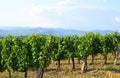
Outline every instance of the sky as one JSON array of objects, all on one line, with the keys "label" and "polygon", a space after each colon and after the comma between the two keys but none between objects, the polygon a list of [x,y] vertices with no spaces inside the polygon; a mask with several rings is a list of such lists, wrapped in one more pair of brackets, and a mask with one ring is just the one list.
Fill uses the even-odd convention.
[{"label": "sky", "polygon": [[27,27],[35,27],[54,28],[60,28],[69,29],[86,30],[112,30],[116,31],[116,30],[120,31],[120,0],[0,0],[0,27],[16,26]]}]

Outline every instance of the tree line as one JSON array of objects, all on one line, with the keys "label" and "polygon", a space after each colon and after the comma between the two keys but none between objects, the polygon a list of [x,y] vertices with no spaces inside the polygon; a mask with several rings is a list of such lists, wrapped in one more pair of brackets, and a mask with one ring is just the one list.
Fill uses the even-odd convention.
[{"label": "tree line", "polygon": [[51,63],[52,60],[57,61],[57,69],[60,70],[60,61],[64,59],[67,59],[72,61],[72,69],[75,69],[75,63],[74,58],[76,58],[79,60],[77,61],[83,60],[83,63],[81,69],[81,73],[85,72],[87,69],[87,59],[90,55],[92,56],[91,60],[91,64],[95,63],[94,62],[94,57],[98,54],[99,54],[103,55],[104,59],[104,63],[102,64],[107,64],[107,57],[108,53],[112,53],[114,56],[114,65],[116,65],[119,53],[118,49],[119,49],[120,38],[120,34],[117,32],[115,32],[108,34],[107,33],[103,35],[97,33],[89,32],[91,33],[87,33],[81,36],[76,35],[66,36],[59,36],[47,35],[47,36],[42,34],[36,35],[30,35],[24,38],[25,37],[21,37],[9,35],[4,37],[0,38],[0,71],[5,71],[5,70],[9,71],[9,78],[11,78],[11,72],[14,71],[20,71],[25,72],[25,73],[24,77],[27,78],[27,71],[30,69],[36,69],[37,71],[37,73],[36,78],[42,78],[44,73],[44,68],[48,67]]}]

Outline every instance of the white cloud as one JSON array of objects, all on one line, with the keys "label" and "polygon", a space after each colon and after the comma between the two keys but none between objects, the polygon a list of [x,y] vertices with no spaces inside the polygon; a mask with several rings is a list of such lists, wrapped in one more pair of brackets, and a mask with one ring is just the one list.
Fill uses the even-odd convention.
[{"label": "white cloud", "polygon": [[[23,12],[22,12],[19,14],[15,16],[13,15],[15,17],[11,17],[12,19],[13,20],[4,19],[6,20],[10,23],[6,23],[6,24],[15,25],[28,26],[32,26],[30,27],[34,26],[37,27],[35,26],[42,27],[47,27],[58,28],[56,27],[61,28],[59,27],[65,28],[62,26],[66,26],[65,25],[68,24],[69,27],[70,23],[73,23],[68,21],[75,20],[82,21],[82,22],[86,21],[87,17],[81,16],[80,15],[78,19],[77,15],[74,15],[74,11],[76,11],[76,12],[82,9],[82,10],[85,9],[94,10],[92,11],[97,10],[105,10],[107,9],[103,8],[88,6],[83,6],[76,3],[75,1],[71,0],[59,0],[59,1],[52,5],[48,5],[50,6],[44,5],[44,6],[42,5],[33,3],[31,6],[26,6],[28,7],[24,8]],[[64,16],[66,17],[62,16],[65,14],[67,15],[68,13],[68,16]],[[71,13],[72,15],[72,12],[74,16],[70,16]],[[67,24],[66,22],[62,22],[65,21],[67,21]],[[62,24],[66,24],[64,25]],[[60,18],[62,19],[59,19]],[[64,18],[66,19],[63,19]]]},{"label": "white cloud", "polygon": [[46,11],[50,12],[51,11],[55,13],[59,16],[62,16],[63,14],[72,10],[72,6],[70,5],[72,5],[72,1],[68,0],[62,0],[64,1],[60,1],[55,4],[51,6],[43,6],[32,4],[31,11],[30,13],[32,14],[36,14],[34,15],[42,13]]},{"label": "white cloud", "polygon": [[[24,18],[28,21],[27,23],[26,21],[25,25],[28,24],[29,21],[30,22],[29,24],[33,26],[37,26],[48,27],[54,27],[54,28],[58,27],[62,27],[63,25],[61,23],[62,20],[60,19],[54,19],[50,17],[49,16],[49,15],[52,16],[57,17],[61,17],[65,14],[67,13],[71,13],[74,11],[72,10],[79,9],[77,10],[83,9],[98,10],[106,10],[106,8],[97,7],[87,6],[82,6],[75,3],[74,1],[70,0],[61,0],[63,1],[59,1],[53,5],[45,6],[43,6],[36,4],[33,3],[31,7],[25,9],[28,11],[25,17]],[[73,17],[68,17],[71,18]],[[75,18],[78,19],[80,18]],[[46,16],[47,14],[48,16]]]},{"label": "white cloud", "polygon": [[116,15],[115,20],[116,22],[120,23],[120,17],[117,17]]},{"label": "white cloud", "polygon": [[[77,5],[74,1],[70,0],[61,0],[63,1],[59,1],[55,4],[51,6],[44,6],[33,4],[32,5],[30,12],[31,15],[39,15],[37,14],[41,15],[39,14],[46,12],[51,12],[57,14],[59,16],[61,16],[65,14],[66,13],[68,13],[77,8],[79,9],[80,8],[84,9],[97,10],[107,10],[107,8],[102,7],[88,6],[82,6],[78,4]],[[98,0],[101,1],[108,1],[106,0]]]},{"label": "white cloud", "polygon": [[68,4],[72,2],[69,0],[63,0],[65,1],[61,1],[57,3],[57,5],[62,6],[63,6],[66,5],[64,6],[68,5],[70,5]]},{"label": "white cloud", "polygon": [[108,1],[109,0],[96,0],[99,2],[104,2],[104,3]]},{"label": "white cloud", "polygon": [[[48,27],[53,27],[54,28],[61,27],[60,20],[58,19],[54,19],[48,16],[48,18],[45,14],[49,15],[50,13],[52,17],[53,16],[57,17],[61,16],[65,13],[67,13],[71,11],[73,10],[71,9],[73,9],[71,5],[72,5],[72,2],[69,0],[62,0],[64,1],[60,1],[55,4],[51,6],[43,6],[35,4],[32,4],[32,6],[28,8],[25,8],[25,14],[24,15],[26,16],[23,16],[24,20],[23,22],[22,20],[23,24],[31,26],[35,26]],[[51,14],[52,11],[53,14]]]}]

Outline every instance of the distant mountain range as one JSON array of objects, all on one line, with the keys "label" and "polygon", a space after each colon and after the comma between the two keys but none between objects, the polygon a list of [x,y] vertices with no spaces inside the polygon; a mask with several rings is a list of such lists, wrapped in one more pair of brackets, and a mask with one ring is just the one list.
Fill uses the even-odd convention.
[{"label": "distant mountain range", "polygon": [[61,35],[59,36],[66,35],[74,35],[72,34],[82,35],[89,32],[93,32],[102,34],[106,33],[110,33],[114,31],[108,30],[100,30],[86,31],[76,30],[68,29],[54,28],[39,28],[41,27],[36,28],[22,27],[7,27],[5,28],[1,28],[0,31],[0,36],[4,36],[9,34],[12,35],[18,35],[16,36],[23,35],[37,34],[41,34],[50,35],[48,34],[57,35]]}]

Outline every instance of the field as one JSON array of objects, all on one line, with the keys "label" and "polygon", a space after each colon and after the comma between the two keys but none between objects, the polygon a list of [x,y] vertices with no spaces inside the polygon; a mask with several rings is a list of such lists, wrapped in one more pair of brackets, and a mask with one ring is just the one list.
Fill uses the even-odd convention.
[{"label": "field", "polygon": [[[120,58],[119,56],[117,64],[115,67],[113,64],[113,57],[110,53],[108,56],[108,58],[107,65],[102,65],[103,61],[103,57],[100,55],[96,56],[94,62],[96,62],[92,65],[89,65],[90,63],[91,57],[88,58],[88,69],[87,72],[86,72],[82,74],[81,75],[80,70],[82,63],[82,61],[80,61],[80,64],[77,64],[77,59],[75,59],[76,66],[75,70],[71,70],[72,68],[72,64],[71,62],[68,66],[67,61],[68,60],[62,60],[61,63],[61,70],[57,71],[59,70],[56,70],[57,66],[55,61],[51,63],[49,67],[46,70],[45,68],[44,78],[120,78]],[[24,73],[22,72],[12,72],[12,78],[24,78]],[[28,78],[36,78],[36,71],[30,70],[28,72]],[[8,72],[1,72],[0,74],[0,78],[8,78]]]}]

